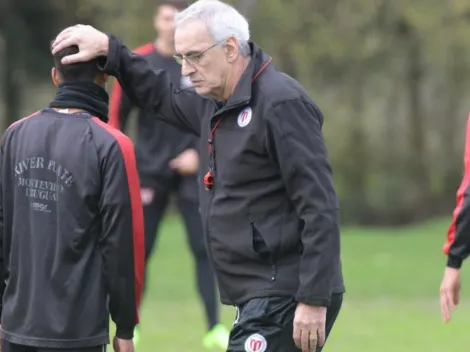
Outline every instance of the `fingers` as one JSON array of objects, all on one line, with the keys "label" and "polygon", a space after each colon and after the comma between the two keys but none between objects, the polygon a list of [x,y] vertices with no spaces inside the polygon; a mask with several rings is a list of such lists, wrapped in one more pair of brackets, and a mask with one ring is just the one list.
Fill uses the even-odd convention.
[{"label": "fingers", "polygon": [[301,330],[298,326],[297,324],[294,324],[293,334],[293,338],[296,346],[297,348],[301,349]]},{"label": "fingers", "polygon": [[318,344],[319,346],[323,346],[325,344],[326,338],[325,324],[323,324],[318,330],[317,332],[318,336]]},{"label": "fingers", "polygon": [[450,293],[446,291],[445,291],[441,293],[441,312],[444,322],[448,322],[451,318],[452,310],[453,312],[454,306],[453,301]]},{"label": "fingers", "polygon": [[68,36],[63,38],[62,40],[58,41],[57,42],[56,46],[53,46],[52,53],[54,55],[61,51],[62,50],[73,45],[77,45],[77,38],[71,35]]},{"label": "fingers", "polygon": [[322,346],[324,343],[324,336],[323,339],[323,343],[320,343],[321,339],[320,335],[317,335],[317,331],[304,328],[294,327],[293,338],[297,348],[302,349],[302,352],[315,352],[317,347],[318,346]]},{"label": "fingers", "polygon": [[53,54],[54,54],[68,46],[78,43],[74,43],[70,44],[70,43],[63,44],[64,41],[69,41],[72,37],[73,39],[73,35],[77,29],[78,29],[84,26],[81,25],[77,25],[75,26],[67,27],[67,28],[60,32],[53,42],[52,44],[53,50]]},{"label": "fingers", "polygon": [[319,345],[319,339],[316,331],[308,331],[309,339],[309,349],[304,350],[310,352],[315,352],[317,348],[317,345]]},{"label": "fingers", "polygon": [[446,322],[448,321],[450,317],[450,313],[448,310],[447,303],[446,305],[445,293],[441,293],[440,297],[440,301],[441,315],[444,322]]},{"label": "fingers", "polygon": [[302,329],[300,335],[301,333],[301,348],[302,352],[310,352],[310,347],[309,349],[310,341],[310,334],[309,330],[305,329]]},{"label": "fingers", "polygon": [[78,52],[78,53],[70,55],[68,55],[62,58],[61,62],[63,63],[61,64],[71,64],[81,62],[85,62],[90,60],[90,59],[89,55],[85,52]]},{"label": "fingers", "polygon": [[57,42],[62,40],[76,28],[75,26],[70,26],[72,27],[68,27],[60,32],[54,40],[52,45],[54,46],[58,43]]}]

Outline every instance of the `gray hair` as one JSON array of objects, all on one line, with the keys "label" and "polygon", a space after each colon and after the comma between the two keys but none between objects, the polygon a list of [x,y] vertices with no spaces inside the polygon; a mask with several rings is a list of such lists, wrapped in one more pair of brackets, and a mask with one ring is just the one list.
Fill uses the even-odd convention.
[{"label": "gray hair", "polygon": [[250,55],[250,48],[248,42],[250,38],[250,34],[248,21],[235,8],[230,5],[217,0],[198,0],[181,12],[177,14],[175,19],[176,27],[180,26],[185,21],[193,19],[202,21],[207,27],[209,32],[217,43],[231,36],[237,39],[238,43],[238,47],[241,55],[245,57]]}]

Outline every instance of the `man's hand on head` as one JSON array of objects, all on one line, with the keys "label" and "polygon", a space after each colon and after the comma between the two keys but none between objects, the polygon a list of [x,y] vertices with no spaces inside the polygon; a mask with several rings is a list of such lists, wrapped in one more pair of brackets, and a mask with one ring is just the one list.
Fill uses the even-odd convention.
[{"label": "man's hand on head", "polygon": [[52,54],[54,55],[65,48],[75,45],[79,47],[79,52],[76,54],[67,56],[62,59],[62,64],[68,64],[89,61],[100,56],[107,56],[108,53],[109,39],[107,35],[88,25],[76,25],[65,29],[57,36],[52,45]]}]

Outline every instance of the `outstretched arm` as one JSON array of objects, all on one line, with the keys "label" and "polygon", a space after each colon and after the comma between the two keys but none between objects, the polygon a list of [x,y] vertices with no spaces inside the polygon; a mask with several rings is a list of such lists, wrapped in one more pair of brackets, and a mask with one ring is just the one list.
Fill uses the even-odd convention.
[{"label": "outstretched arm", "polygon": [[98,57],[103,57],[102,68],[105,72],[117,78],[123,90],[132,102],[134,104],[141,108],[158,114],[161,119],[179,128],[197,135],[200,133],[200,119],[206,100],[193,91],[176,89],[171,83],[168,74],[163,70],[154,70],[145,58],[140,55],[133,53],[114,36],[105,34],[90,26],[78,25],[66,29],[59,34],[52,45],[54,54],[69,46],[75,45],[79,46],[79,53],[62,58],[62,63],[69,64],[88,61]]}]

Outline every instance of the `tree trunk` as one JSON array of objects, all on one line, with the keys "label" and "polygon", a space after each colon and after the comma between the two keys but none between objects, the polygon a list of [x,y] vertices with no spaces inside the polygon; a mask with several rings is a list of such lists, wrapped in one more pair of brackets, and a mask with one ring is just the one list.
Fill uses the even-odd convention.
[{"label": "tree trunk", "polygon": [[2,121],[3,129],[6,129],[9,125],[20,117],[21,111],[20,107],[21,101],[21,84],[18,75],[18,62],[19,58],[18,45],[16,45],[18,39],[15,35],[15,20],[16,14],[11,3],[14,0],[3,0],[0,13],[4,14],[0,18],[1,26],[1,30],[4,39],[3,62],[4,75],[2,79],[2,91],[4,92],[5,102],[5,119]]},{"label": "tree trunk", "polygon": [[348,163],[346,179],[350,202],[348,202],[353,213],[353,218],[362,223],[372,223],[375,221],[371,217],[367,193],[367,180],[369,167],[366,134],[363,117],[364,113],[364,93],[365,89],[364,84],[364,69],[362,61],[352,64],[351,73],[349,81],[349,98],[352,113],[349,128],[349,146],[348,155],[345,159]]}]

